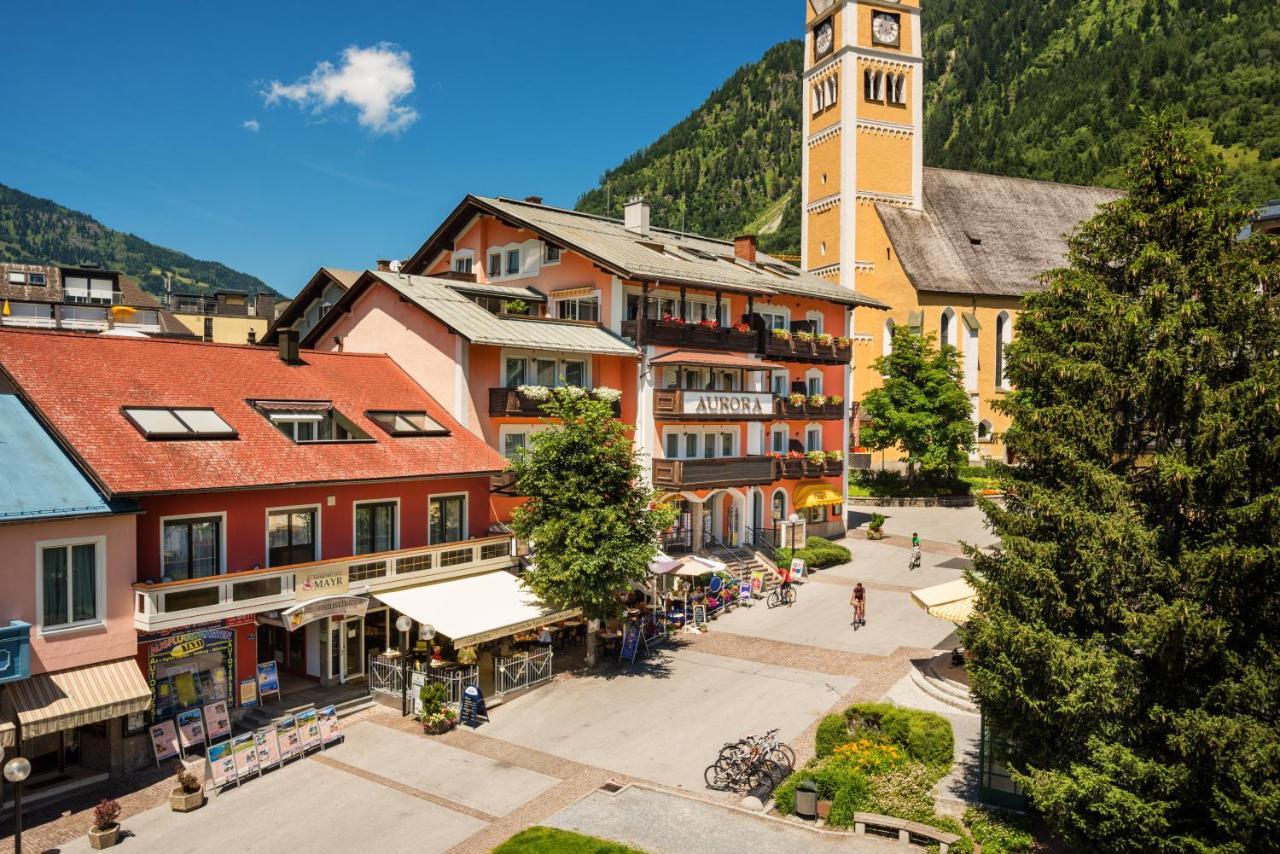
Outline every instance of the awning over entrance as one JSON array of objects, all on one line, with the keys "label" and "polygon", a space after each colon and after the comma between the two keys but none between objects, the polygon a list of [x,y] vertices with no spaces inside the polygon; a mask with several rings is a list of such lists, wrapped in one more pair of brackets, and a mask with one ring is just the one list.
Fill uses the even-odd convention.
[{"label": "awning over entrance", "polygon": [[965,579],[957,580],[912,592],[911,596],[914,602],[931,616],[960,624],[966,623],[972,615],[977,594]]},{"label": "awning over entrance", "polygon": [[[146,711],[151,703],[151,691],[133,659],[125,659],[34,676],[29,679],[9,684],[4,692],[3,716],[11,722],[15,714],[21,723],[24,739]],[[0,726],[0,744],[12,744],[12,722]]]},{"label": "awning over entrance", "polygon": [[755,359],[750,359],[730,353],[708,352],[684,349],[678,349],[664,353],[653,358],[650,363],[656,365],[684,365],[729,368],[738,368],[750,370],[769,370],[772,366]]},{"label": "awning over entrance", "polygon": [[828,484],[824,483],[804,486],[798,489],[795,494],[795,509],[808,509],[819,506],[842,504],[842,499],[838,491]]},{"label": "awning over entrance", "polygon": [[440,633],[450,638],[457,647],[469,646],[579,615],[579,609],[555,612],[540,601],[513,575],[503,570],[410,588],[374,593],[373,597],[420,623],[430,624]]}]

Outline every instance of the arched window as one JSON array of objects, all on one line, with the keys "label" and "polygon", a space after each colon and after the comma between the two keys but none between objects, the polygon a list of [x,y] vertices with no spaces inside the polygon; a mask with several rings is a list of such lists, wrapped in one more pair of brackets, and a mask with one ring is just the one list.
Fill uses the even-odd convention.
[{"label": "arched window", "polygon": [[882,353],[886,358],[891,354],[893,343],[893,336],[896,324],[891,317],[885,321],[882,348]]},{"label": "arched window", "polygon": [[997,387],[1003,388],[1007,387],[1005,372],[1005,346],[1011,339],[1011,319],[1007,312],[1001,312],[998,316],[996,321],[995,378]]},{"label": "arched window", "polygon": [[955,314],[953,308],[946,308],[941,315],[939,330],[939,348],[951,345],[951,335]]},{"label": "arched window", "polygon": [[992,441],[992,426],[990,422],[985,419],[978,423],[976,430],[976,441],[980,443],[986,443]]},{"label": "arched window", "polygon": [[864,99],[869,101],[874,100],[875,86],[875,72],[869,68],[864,70]]},{"label": "arched window", "polygon": [[824,317],[821,311],[814,310],[806,312],[806,320],[811,326],[811,331],[816,335],[823,333],[823,329]]},{"label": "arched window", "polygon": [[780,521],[786,518],[786,495],[785,490],[779,489],[774,492],[772,499],[772,519],[775,521]]}]

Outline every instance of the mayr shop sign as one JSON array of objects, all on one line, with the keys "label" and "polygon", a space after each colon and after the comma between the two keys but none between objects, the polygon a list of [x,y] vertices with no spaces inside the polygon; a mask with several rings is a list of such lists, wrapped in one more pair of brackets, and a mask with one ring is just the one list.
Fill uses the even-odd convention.
[{"label": "mayr shop sign", "polygon": [[773,395],[767,392],[711,391],[699,391],[685,390],[682,396],[682,414],[722,417],[731,416],[766,416],[773,414]]}]

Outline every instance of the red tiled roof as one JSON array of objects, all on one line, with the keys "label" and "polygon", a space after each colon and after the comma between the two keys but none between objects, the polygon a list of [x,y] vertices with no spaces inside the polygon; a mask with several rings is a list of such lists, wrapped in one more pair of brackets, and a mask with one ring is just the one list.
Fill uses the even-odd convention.
[{"label": "red tiled roof", "polygon": [[[477,474],[500,471],[506,464],[496,452],[457,421],[387,356],[304,352],[299,366],[282,363],[274,349],[158,339],[142,339],[0,329],[0,366],[113,495],[295,484]],[[332,401],[335,408],[376,441],[371,443],[295,444],[249,404],[252,399]],[[148,441],[120,412],[124,406],[211,407],[240,434],[235,440]],[[392,437],[365,416],[369,410],[422,410],[452,433],[446,437]]]},{"label": "red tiled roof", "polygon": [[688,349],[676,349],[664,353],[651,359],[651,364],[670,365],[680,364],[686,365],[737,368],[745,368],[751,370],[771,370],[774,366],[759,360],[749,358],[731,353],[700,351]]}]

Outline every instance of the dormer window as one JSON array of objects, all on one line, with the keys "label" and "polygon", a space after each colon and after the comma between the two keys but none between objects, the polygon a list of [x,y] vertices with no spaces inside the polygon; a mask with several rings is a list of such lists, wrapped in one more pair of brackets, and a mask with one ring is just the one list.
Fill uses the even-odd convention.
[{"label": "dormer window", "polygon": [[125,407],[122,414],[149,440],[233,439],[238,437],[238,433],[211,408]]},{"label": "dormer window", "polygon": [[327,401],[257,401],[253,404],[279,430],[298,444],[315,443],[372,441],[370,437],[353,424]]},{"label": "dormer window", "polygon": [[386,411],[369,411],[365,414],[375,423],[391,435],[396,437],[415,436],[447,436],[450,432],[423,411],[384,410]]}]

